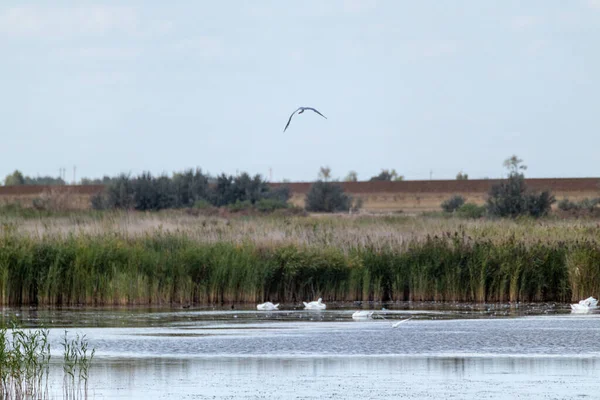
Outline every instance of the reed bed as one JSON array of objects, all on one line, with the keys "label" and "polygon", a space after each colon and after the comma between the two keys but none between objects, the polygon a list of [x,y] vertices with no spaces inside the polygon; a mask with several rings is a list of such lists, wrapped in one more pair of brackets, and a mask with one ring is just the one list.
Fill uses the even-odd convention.
[{"label": "reed bed", "polygon": [[[0,399],[49,399],[49,375],[51,355],[50,343],[48,339],[49,331],[43,328],[30,330],[20,328],[14,324],[10,329],[5,326],[0,327]],[[64,373],[63,388],[63,398],[70,399],[87,398],[88,390],[89,369],[96,349],[90,349],[86,337],[78,335],[70,340],[65,330],[63,341],[63,369]]]},{"label": "reed bed", "polygon": [[4,218],[0,238],[0,304],[100,305],[159,304],[179,303],[214,304],[271,301],[294,302],[321,297],[327,301],[388,300],[502,302],[569,301],[600,294],[600,231],[596,221],[532,220],[510,221],[467,221],[458,219],[414,217],[262,217],[240,218],[193,217],[175,212],[149,214],[112,213],[37,219]]},{"label": "reed bed", "polygon": [[18,329],[14,327],[10,330],[3,326],[0,330],[0,399],[20,399],[24,398],[43,399],[48,398],[48,377],[50,357],[50,346],[48,340],[48,330],[42,329],[30,332]]}]

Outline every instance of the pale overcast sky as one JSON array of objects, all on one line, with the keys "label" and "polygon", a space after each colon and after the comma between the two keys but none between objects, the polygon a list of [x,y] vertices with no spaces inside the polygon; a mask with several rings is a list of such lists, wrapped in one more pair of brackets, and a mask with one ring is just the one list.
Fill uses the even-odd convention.
[{"label": "pale overcast sky", "polygon": [[[212,173],[246,171],[267,176],[271,167],[274,180],[314,180],[321,165],[329,165],[335,177],[343,177],[350,170],[357,170],[360,179],[367,179],[384,168],[393,168],[410,179],[441,179],[453,179],[460,169],[474,178],[497,177],[503,173],[502,161],[514,153],[526,161],[528,177],[569,177],[600,176],[600,0],[461,1],[345,0],[160,1],[156,0],[72,1],[28,1],[2,0],[0,7],[0,86],[1,178],[16,168],[29,175],[57,175],[60,167],[67,167],[69,180],[74,164],[79,178],[148,170],[157,174],[198,166]],[[294,118],[286,133],[282,132],[290,113],[300,105],[318,108],[328,119],[308,112]]]}]

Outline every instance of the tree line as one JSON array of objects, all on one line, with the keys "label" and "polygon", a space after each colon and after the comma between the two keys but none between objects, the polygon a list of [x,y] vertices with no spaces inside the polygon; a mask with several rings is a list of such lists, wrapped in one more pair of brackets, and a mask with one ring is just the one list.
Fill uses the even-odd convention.
[{"label": "tree line", "polygon": [[149,171],[136,176],[123,174],[111,179],[105,186],[104,192],[92,197],[92,208],[97,209],[132,209],[142,211],[157,210],[173,208],[201,208],[209,206],[219,207],[231,205],[246,206],[259,206],[265,208],[286,208],[290,195],[289,187],[285,186],[272,188],[259,174],[252,176],[245,172],[236,176],[224,174],[213,177],[207,174],[203,173],[201,169],[189,169],[184,171],[175,173],[171,176],[163,175],[154,177]]},{"label": "tree line", "polygon": [[[286,184],[272,188],[260,174],[252,176],[245,172],[234,176],[225,174],[214,176],[204,173],[198,168],[174,173],[171,177],[166,175],[154,176],[148,171],[133,177],[125,173],[115,177],[106,176],[97,180],[82,179],[83,184],[104,184],[104,191],[91,198],[93,209],[126,209],[144,211],[152,211],[175,208],[229,207],[233,210],[255,208],[261,211],[270,211],[281,208],[289,208],[290,189]],[[488,194],[487,203],[483,206],[464,202],[464,197],[457,195],[443,202],[440,207],[446,212],[473,218],[485,216],[514,218],[523,215],[537,218],[548,214],[556,200],[550,191],[534,192],[527,187],[523,171],[527,168],[517,156],[512,156],[503,163],[509,174],[506,179],[492,186]],[[331,182],[331,167],[320,167],[318,180],[312,184],[305,198],[305,210],[315,212],[344,212],[361,209],[362,199],[348,195],[339,183]],[[43,177],[33,178],[25,176],[18,170],[5,178],[5,185],[45,184],[50,185],[66,184],[61,178]],[[600,198],[577,203],[564,200],[559,203],[560,210],[583,210],[594,209],[600,202]],[[371,177],[370,181],[399,181],[405,178],[394,170],[382,169],[381,174]],[[357,181],[357,173],[351,170],[345,181]],[[461,171],[456,178],[460,180],[467,180],[469,176]]]},{"label": "tree line", "polygon": [[62,178],[58,177],[46,176],[41,176],[35,177],[25,176],[20,170],[16,170],[11,174],[7,175],[4,180],[4,184],[7,186],[24,185],[65,185],[66,183]]}]

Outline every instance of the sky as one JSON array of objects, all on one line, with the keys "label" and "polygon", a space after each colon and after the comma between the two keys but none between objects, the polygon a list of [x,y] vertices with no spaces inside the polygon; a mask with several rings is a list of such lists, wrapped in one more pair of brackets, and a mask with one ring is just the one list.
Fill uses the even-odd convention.
[{"label": "sky", "polygon": [[[30,176],[57,175],[62,167],[71,181],[75,165],[77,178],[149,171],[156,175],[198,167],[213,174],[242,172],[259,173],[273,181],[314,181],[321,166],[330,166],[333,177],[342,178],[353,169],[361,180],[367,180],[384,168],[395,169],[407,179],[453,179],[460,170],[472,179],[505,175],[502,161],[516,153],[528,167],[526,177],[600,177],[600,101],[600,0],[505,0],[501,1],[459,0],[314,0],[292,1],[268,0],[199,0],[29,1],[3,0],[0,5],[0,179],[17,168]],[[295,116],[285,134],[283,129],[291,112],[300,106],[316,107],[327,119],[310,112]]]}]

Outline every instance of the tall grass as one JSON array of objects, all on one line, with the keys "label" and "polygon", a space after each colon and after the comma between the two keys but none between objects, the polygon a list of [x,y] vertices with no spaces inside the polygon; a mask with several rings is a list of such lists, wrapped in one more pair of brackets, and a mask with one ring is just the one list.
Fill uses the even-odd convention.
[{"label": "tall grass", "polygon": [[[30,330],[22,329],[13,324],[10,330],[4,326],[0,328],[0,399],[49,399],[49,373],[51,356],[48,329],[38,329]],[[77,336],[69,341],[66,331],[63,341],[63,368],[64,372],[63,393],[64,398],[87,398],[89,373],[90,366],[95,353],[95,349],[89,349],[89,345],[85,336]]]},{"label": "tall grass", "polygon": [[327,300],[416,300],[471,301],[567,301],[600,294],[600,231],[595,220],[530,220],[468,221],[452,218],[416,218],[401,216],[371,217],[249,217],[228,219],[212,217],[192,217],[182,212],[140,213],[106,212],[42,218],[38,219],[0,216],[0,304],[45,304],[68,305],[199,303],[205,304],[261,301],[298,302],[309,298],[322,297]]},{"label": "tall grass", "polygon": [[63,384],[63,399],[87,398],[88,388],[89,371],[92,360],[95,354],[95,348],[89,352],[89,345],[85,335],[81,336],[78,333],[74,339],[69,340],[66,330],[62,342],[63,352],[63,369],[64,373]]},{"label": "tall grass", "polygon": [[600,294],[600,244],[594,240],[537,240],[481,233],[475,237],[468,235],[466,230],[401,239],[364,237],[354,241],[341,241],[331,221],[315,222],[309,242],[242,238],[225,232],[220,240],[202,240],[187,231],[168,231],[160,229],[135,235],[119,232],[97,234],[81,233],[77,234],[30,236],[9,231],[0,236],[0,304],[45,304],[68,305],[198,303],[204,304],[263,301],[294,302],[319,297],[332,301],[357,300],[426,300],[491,302],[498,301],[565,301]]},{"label": "tall grass", "polygon": [[50,356],[50,345],[48,341],[48,331],[43,329],[32,331],[25,331],[14,327],[10,330],[5,327],[0,328],[0,398],[7,399],[19,399],[24,398],[43,399],[48,398],[48,379]]}]

